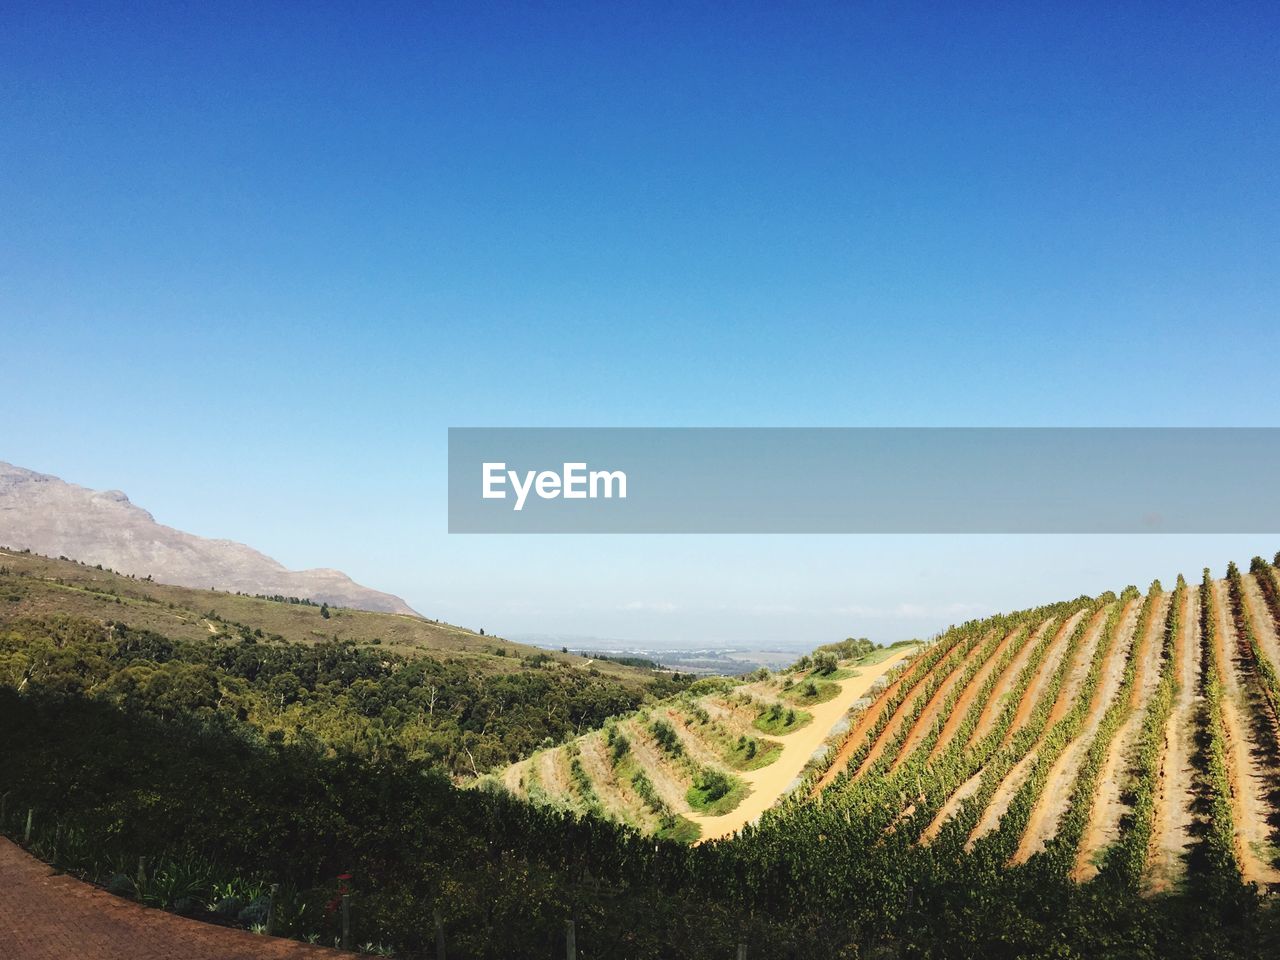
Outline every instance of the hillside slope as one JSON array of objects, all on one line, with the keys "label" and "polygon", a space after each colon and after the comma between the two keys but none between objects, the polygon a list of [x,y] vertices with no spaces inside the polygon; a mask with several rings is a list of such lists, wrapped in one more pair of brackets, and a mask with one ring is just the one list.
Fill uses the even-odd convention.
[{"label": "hillside slope", "polygon": [[831,760],[812,771],[805,793],[813,800],[776,811],[766,828],[835,830],[857,811],[868,838],[893,835],[896,843],[927,846],[934,858],[970,856],[993,865],[1034,864],[1079,882],[1100,876],[1153,893],[1184,888],[1189,876],[1210,863],[1264,889],[1280,888],[1280,570],[1256,557],[1247,573],[1232,564],[1222,580],[1205,571],[1199,586],[1180,579],[1172,592],[1156,581],[1144,596],[1136,588],[965,625],[942,636],[860,714]]},{"label": "hillside slope", "polygon": [[845,730],[843,717],[902,668],[918,648],[909,644],[847,660],[830,659],[823,667],[807,666],[745,680],[703,679],[682,693],[606,723],[605,728],[536,754],[493,777],[509,792],[535,802],[608,818],[663,837],[688,841],[729,837],[750,823],[800,783],[805,769],[828,749],[827,737]]},{"label": "hillside slope", "polygon": [[247,632],[267,641],[313,644],[331,642],[374,644],[400,655],[460,658],[490,673],[510,672],[529,659],[552,662],[640,687],[662,674],[647,669],[546,650],[415,615],[376,612],[306,603],[177,586],[140,579],[72,560],[57,559],[0,547],[0,628],[23,619],[62,615],[90,618],[102,622],[123,622],[132,627],[151,630],[170,638],[190,641],[240,637]]},{"label": "hillside slope", "polygon": [[70,693],[167,717],[183,714],[243,722],[286,743],[302,742],[374,756],[390,752],[439,764],[458,777],[472,777],[524,757],[545,744],[561,742],[652,699],[670,694],[689,681],[663,672],[540,650],[420,618],[250,597],[150,583],[78,563],[0,550],[0,683],[24,692]]},{"label": "hillside slope", "polygon": [[293,572],[266,555],[235,541],[206,539],[157,523],[149,512],[133,504],[122,491],[95,491],[0,461],[0,545],[50,556],[64,556],[142,577],[149,576],[164,583],[254,594],[293,596],[350,608],[414,615],[414,611],[401,598],[357,584],[341,571],[323,568]]}]

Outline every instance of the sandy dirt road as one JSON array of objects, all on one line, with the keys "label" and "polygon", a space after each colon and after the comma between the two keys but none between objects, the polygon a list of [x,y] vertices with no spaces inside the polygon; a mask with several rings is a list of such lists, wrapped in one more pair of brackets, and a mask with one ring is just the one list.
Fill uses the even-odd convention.
[{"label": "sandy dirt road", "polygon": [[763,768],[738,774],[749,786],[750,792],[734,810],[721,816],[687,815],[702,826],[702,841],[730,836],[759,817],[765,810],[774,805],[799,776],[805,765],[853,703],[865,695],[875,680],[914,652],[916,648],[907,648],[896,652],[879,663],[856,668],[857,675],[837,682],[841,689],[838,695],[829,701],[806,708],[813,716],[813,721],[802,728],[784,736],[773,736],[784,748],[777,760]]}]

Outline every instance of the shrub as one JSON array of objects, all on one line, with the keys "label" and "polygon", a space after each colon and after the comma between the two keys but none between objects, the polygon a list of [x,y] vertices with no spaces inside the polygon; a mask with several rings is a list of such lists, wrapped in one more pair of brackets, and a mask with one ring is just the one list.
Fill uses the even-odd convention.
[{"label": "shrub", "polygon": [[674,756],[679,756],[682,752],[682,745],[674,728],[664,720],[656,719],[652,726],[655,738],[661,747],[668,753]]},{"label": "shrub", "polygon": [[822,675],[828,675],[835,672],[838,668],[839,664],[839,660],[835,654],[830,652],[819,652],[813,656],[813,664],[815,672]]}]

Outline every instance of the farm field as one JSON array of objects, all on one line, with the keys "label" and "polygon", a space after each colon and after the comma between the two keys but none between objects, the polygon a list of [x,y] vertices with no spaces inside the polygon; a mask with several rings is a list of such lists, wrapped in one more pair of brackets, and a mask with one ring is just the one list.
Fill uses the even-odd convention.
[{"label": "farm field", "polygon": [[1156,582],[1145,594],[1134,589],[965,625],[938,638],[859,715],[829,762],[810,772],[809,811],[794,805],[777,813],[777,823],[861,812],[898,841],[924,846],[937,858],[966,855],[1009,867],[1031,863],[1082,883],[1104,874],[1149,893],[1184,890],[1190,874],[1213,862],[1261,889],[1280,891],[1280,775],[1277,665],[1280,654],[1280,582],[1275,565],[1256,558],[1247,572],[1231,564],[1224,579],[1205,572],[1198,585],[1179,580],[1171,590]]}]

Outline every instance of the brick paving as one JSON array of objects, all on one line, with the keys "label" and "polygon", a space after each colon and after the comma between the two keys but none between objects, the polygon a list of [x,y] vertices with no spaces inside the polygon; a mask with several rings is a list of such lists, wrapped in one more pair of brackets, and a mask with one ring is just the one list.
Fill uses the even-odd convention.
[{"label": "brick paving", "polygon": [[349,953],[195,921],[135,903],[65,875],[60,875],[7,839],[0,838],[0,957],[4,960],[338,960],[354,956]]}]

